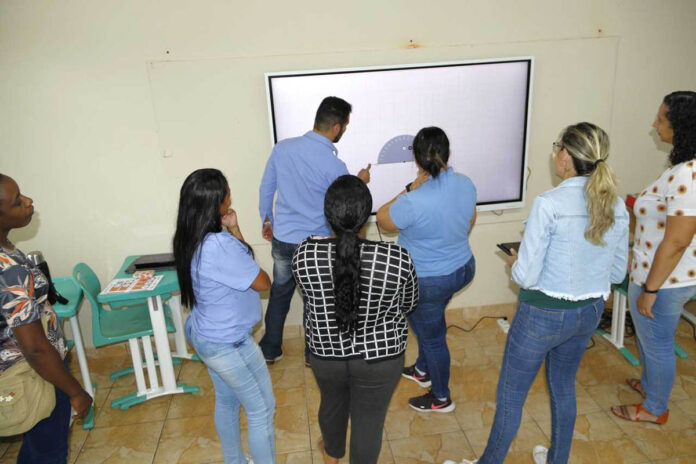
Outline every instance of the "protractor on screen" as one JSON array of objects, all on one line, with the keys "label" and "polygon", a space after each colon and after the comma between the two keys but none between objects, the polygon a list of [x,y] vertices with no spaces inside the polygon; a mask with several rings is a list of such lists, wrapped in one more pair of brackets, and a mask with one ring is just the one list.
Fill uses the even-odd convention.
[{"label": "protractor on screen", "polygon": [[378,164],[382,164],[408,162],[414,161],[412,143],[413,145],[414,135],[397,135],[386,142],[380,151],[378,159]]}]

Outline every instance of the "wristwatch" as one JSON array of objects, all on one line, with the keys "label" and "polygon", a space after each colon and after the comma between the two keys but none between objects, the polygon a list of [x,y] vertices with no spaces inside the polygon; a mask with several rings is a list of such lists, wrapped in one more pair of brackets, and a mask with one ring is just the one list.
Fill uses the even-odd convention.
[{"label": "wristwatch", "polygon": [[647,288],[645,283],[644,282],[641,286],[642,290],[644,293],[653,294],[657,294],[659,290],[650,290]]}]

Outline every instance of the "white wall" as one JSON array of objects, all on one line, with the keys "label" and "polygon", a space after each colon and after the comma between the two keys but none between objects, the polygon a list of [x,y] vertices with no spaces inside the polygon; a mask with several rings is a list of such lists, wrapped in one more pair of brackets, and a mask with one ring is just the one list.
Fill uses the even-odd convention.
[{"label": "white wall", "polygon": [[[31,225],[10,235],[22,250],[42,249],[56,275],[67,275],[75,262],[85,261],[95,269],[104,284],[113,275],[126,255],[167,250],[173,233],[178,190],[185,175],[197,167],[217,166],[227,174],[243,231],[256,250],[263,267],[271,271],[270,247],[260,238],[256,209],[257,189],[269,141],[265,100],[251,96],[240,105],[223,105],[230,122],[215,119],[219,102],[210,101],[212,110],[192,119],[198,131],[214,126],[216,138],[207,142],[195,156],[162,157],[162,148],[167,142],[157,111],[149,67],[172,59],[174,67],[182,63],[219,63],[236,60],[283,64],[289,70],[296,62],[310,62],[312,68],[374,64],[376,59],[418,61],[421,56],[472,58],[484,53],[502,56],[542,53],[538,59],[531,132],[529,199],[551,186],[547,150],[562,126],[595,115],[612,137],[611,163],[620,177],[622,193],[635,192],[657,176],[666,163],[665,147],[657,143],[650,126],[662,96],[675,89],[694,89],[696,68],[694,57],[696,2],[689,0],[464,1],[356,1],[340,4],[302,0],[291,2],[191,1],[1,1],[0,10],[0,172],[15,177],[23,191],[34,198],[37,213]],[[479,269],[474,284],[452,301],[456,307],[512,302],[516,296],[508,282],[502,261],[494,253],[494,243],[518,237],[526,210],[496,216],[485,212],[471,239]],[[614,59],[578,53],[573,44],[604,37]],[[582,82],[595,82],[597,65],[606,66],[611,87],[582,86]],[[296,296],[289,322],[299,323],[299,300]],[[219,146],[254,147],[226,152],[215,150]],[[89,332],[88,310],[81,317],[84,332]],[[421,48],[407,51],[411,40]]]}]

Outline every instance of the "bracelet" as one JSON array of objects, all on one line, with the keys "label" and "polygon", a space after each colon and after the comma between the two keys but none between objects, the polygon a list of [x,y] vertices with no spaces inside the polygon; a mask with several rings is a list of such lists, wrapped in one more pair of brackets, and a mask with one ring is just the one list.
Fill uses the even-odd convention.
[{"label": "bracelet", "polygon": [[405,186],[406,192],[410,192],[411,191],[411,187],[412,183],[413,182],[409,183]]},{"label": "bracelet", "polygon": [[659,290],[649,290],[644,282],[641,286],[643,292],[650,294],[657,294]]}]

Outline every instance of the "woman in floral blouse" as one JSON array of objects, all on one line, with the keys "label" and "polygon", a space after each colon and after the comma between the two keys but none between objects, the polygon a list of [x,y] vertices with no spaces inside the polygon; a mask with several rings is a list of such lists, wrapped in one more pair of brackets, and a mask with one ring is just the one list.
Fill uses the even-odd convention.
[{"label": "woman in floral blouse", "polygon": [[[8,236],[10,230],[28,225],[34,212],[33,202],[29,197],[22,195],[16,182],[10,177],[0,174],[0,374],[24,359],[42,377],[55,386],[56,405],[50,416],[38,422],[32,429],[25,433],[17,464],[64,464],[67,459],[68,448],[67,444],[71,407],[75,409],[77,418],[83,418],[90,410],[92,399],[67,369],[64,360],[66,352],[65,341],[56,316],[47,300],[49,286],[46,278],[37,267],[30,262],[25,255],[10,242]],[[45,314],[47,322],[47,332],[43,328],[41,318]]]},{"label": "woman in floral blouse", "polygon": [[614,406],[612,412],[623,419],[664,424],[668,418],[668,401],[674,383],[676,362],[673,346],[677,323],[686,304],[696,293],[696,201],[696,91],[679,91],[667,95],[660,106],[653,126],[661,140],[673,146],[669,156],[670,167],[641,193],[634,206],[636,221],[628,300],[637,336],[643,370],[641,379],[627,379],[627,383],[645,398],[642,404]]}]

